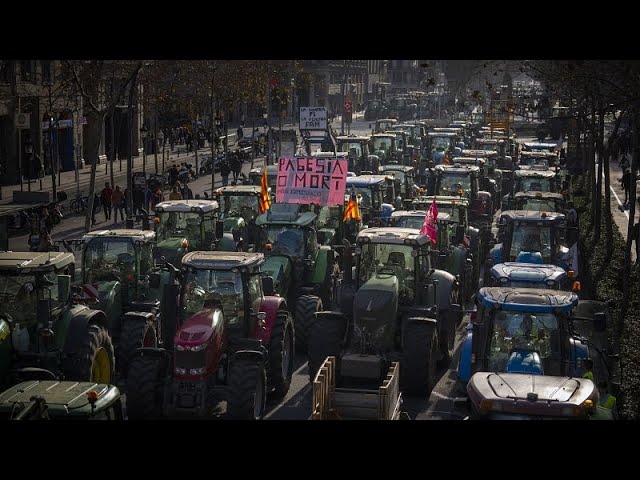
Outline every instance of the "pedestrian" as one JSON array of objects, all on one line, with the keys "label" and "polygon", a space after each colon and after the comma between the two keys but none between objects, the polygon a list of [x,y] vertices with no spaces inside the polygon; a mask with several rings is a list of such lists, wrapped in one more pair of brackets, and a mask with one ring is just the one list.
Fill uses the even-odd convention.
[{"label": "pedestrian", "polygon": [[178,186],[174,186],[169,196],[169,200],[182,200],[183,197],[182,196],[181,192],[178,191]]},{"label": "pedestrian", "polygon": [[53,221],[51,217],[47,208],[48,207],[44,207],[41,209],[40,218],[40,224],[44,226],[48,232],[51,232],[53,227]]},{"label": "pedestrian", "polygon": [[628,202],[630,197],[631,177],[631,170],[627,168],[624,172],[622,179],[622,185],[624,189],[625,196],[624,203],[624,208],[628,210]]},{"label": "pedestrian", "polygon": [[590,380],[594,382],[593,367],[593,360],[590,358],[585,358],[581,360],[584,368],[584,372],[581,378],[585,378]]},{"label": "pedestrian", "polygon": [[39,243],[37,249],[38,252],[47,252],[51,251],[54,244],[49,232],[45,226],[42,226],[40,230]]},{"label": "pedestrian", "polygon": [[567,204],[567,212],[565,217],[567,226],[567,237],[569,246],[571,246],[577,241],[578,223],[578,215],[576,209],[574,208],[573,201],[569,201]]},{"label": "pedestrian", "polygon": [[188,183],[185,183],[181,191],[182,199],[187,200],[189,200],[193,199],[193,195],[192,191],[188,185]]},{"label": "pedestrian", "polygon": [[625,151],[622,152],[622,157],[620,158],[620,162],[619,164],[623,172],[630,168],[630,163],[628,155],[629,154]]},{"label": "pedestrian", "polygon": [[636,257],[636,264],[640,264],[640,222],[637,222],[633,225],[632,230],[632,241],[635,241]]},{"label": "pedestrian", "polygon": [[231,172],[230,166],[225,158],[220,167],[220,171],[222,179],[222,185],[227,187],[228,183],[229,175]]},{"label": "pedestrian", "polygon": [[131,212],[132,217],[133,216],[141,213],[144,208],[145,204],[145,191],[138,187],[134,187],[133,198],[133,212]]},{"label": "pedestrian", "polygon": [[237,130],[237,141],[236,143],[243,139],[243,129],[240,125]]},{"label": "pedestrian", "polygon": [[111,202],[112,208],[114,215],[114,224],[118,224],[118,212],[120,212],[121,221],[124,221],[125,217],[124,216],[124,195],[119,186],[116,185],[112,193],[111,198]]},{"label": "pedestrian", "polygon": [[105,215],[105,221],[110,220],[111,216],[112,206],[111,201],[111,197],[113,192],[110,186],[109,182],[106,182],[104,187],[101,193],[101,197],[100,198],[103,206],[103,210]]},{"label": "pedestrian", "polygon": [[231,163],[231,169],[233,173],[233,178],[234,182],[237,182],[238,178],[239,175],[242,169],[242,161],[239,156],[239,152],[237,150],[232,158]]},{"label": "pedestrian", "polygon": [[618,420],[617,401],[617,398],[610,393],[609,383],[606,381],[600,381],[597,385],[599,396],[595,415],[590,418],[593,420]]},{"label": "pedestrian", "polygon": [[155,209],[155,206],[159,203],[160,203],[164,200],[162,192],[159,186],[157,186],[151,197],[150,202],[151,209]]}]

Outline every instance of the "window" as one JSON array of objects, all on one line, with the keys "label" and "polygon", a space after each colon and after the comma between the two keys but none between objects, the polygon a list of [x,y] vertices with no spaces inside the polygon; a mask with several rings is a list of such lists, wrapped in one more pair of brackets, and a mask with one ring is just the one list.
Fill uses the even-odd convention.
[{"label": "window", "polygon": [[12,77],[15,73],[14,74],[15,63],[14,61],[2,60],[0,63],[0,84],[8,84],[12,82]]},{"label": "window", "polygon": [[35,61],[31,60],[21,60],[21,79],[23,82],[30,81],[34,81],[35,71]]},{"label": "window", "polygon": [[52,63],[49,59],[41,62],[42,78],[42,83],[48,85],[53,83],[53,74]]}]

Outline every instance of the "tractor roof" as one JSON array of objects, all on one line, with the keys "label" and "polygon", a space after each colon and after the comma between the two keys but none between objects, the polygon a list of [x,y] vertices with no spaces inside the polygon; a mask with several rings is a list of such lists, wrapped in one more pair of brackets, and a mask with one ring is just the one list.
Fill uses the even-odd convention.
[{"label": "tractor roof", "polygon": [[564,198],[562,194],[553,192],[529,191],[524,191],[522,192],[518,192],[515,194],[515,198],[521,198],[546,199],[563,200]]},{"label": "tractor roof", "polygon": [[338,143],[347,143],[351,142],[356,143],[360,143],[369,142],[370,138],[366,136],[358,136],[352,135],[354,136],[338,136],[336,139]]},{"label": "tractor roof", "polygon": [[557,159],[558,157],[557,152],[542,151],[538,150],[532,151],[521,151],[520,154],[521,157],[530,158],[542,158]]},{"label": "tractor roof", "polygon": [[156,235],[154,231],[150,230],[132,229],[114,229],[108,230],[96,230],[83,235],[82,240],[87,241],[94,238],[99,237],[103,238],[108,237],[127,238],[136,241],[146,242],[153,241]]},{"label": "tractor roof", "polygon": [[[274,164],[275,165],[267,165],[266,170],[267,170],[267,174],[268,176],[272,176],[277,175],[278,171],[278,165]],[[262,175],[263,169],[263,167],[256,167],[256,168],[251,169],[249,174],[252,175]]]},{"label": "tractor roof", "polygon": [[462,173],[467,174],[465,173],[479,172],[480,168],[475,165],[460,164],[454,165],[446,165],[440,164],[435,166],[436,172],[443,173]]},{"label": "tractor roof", "polygon": [[74,263],[74,254],[65,252],[16,252],[9,251],[5,252],[0,252],[0,270],[10,270],[14,271],[18,270],[33,271],[49,271],[61,269],[69,265]]},{"label": "tractor roof", "polygon": [[372,135],[371,138],[396,138],[396,136],[395,132],[385,132],[383,133],[377,133]]},{"label": "tractor roof", "polygon": [[487,308],[499,308],[503,310],[516,311],[545,313],[557,309],[566,312],[570,312],[578,303],[578,296],[574,293],[547,289],[510,287],[482,287],[478,293],[478,300]]},{"label": "tractor roof", "polygon": [[513,373],[476,372],[471,378],[468,384],[467,389],[470,398],[478,409],[482,402],[484,412],[489,413],[552,417],[586,417],[586,411],[583,407],[588,399],[594,402],[595,385],[591,380],[582,378]]},{"label": "tractor roof", "polygon": [[234,186],[226,186],[216,189],[216,193],[220,193],[222,195],[236,196],[237,195],[260,195],[260,186],[254,185],[236,185]]},{"label": "tractor roof", "polygon": [[301,227],[309,225],[313,223],[317,217],[315,213],[311,212],[300,212],[301,204],[281,203],[274,203],[266,213],[259,215],[256,219],[256,225],[279,224],[296,225]]},{"label": "tractor roof", "polygon": [[377,119],[376,122],[377,123],[389,122],[393,123],[397,123],[398,121],[397,119],[391,118],[385,118],[381,119]]},{"label": "tractor roof", "polygon": [[[492,145],[496,145],[504,141],[503,139],[493,138],[477,138],[476,137],[475,142],[479,144],[483,144],[487,145],[488,144]],[[484,130],[483,131],[487,132],[490,130]],[[496,130],[498,129],[494,129],[494,133]],[[487,127],[482,127],[485,128],[489,128]]]},{"label": "tractor roof", "polygon": [[96,392],[95,413],[103,411],[114,403],[121,396],[118,388],[112,385],[98,384],[91,382],[61,381],[63,382],[49,380],[45,381],[30,380],[17,384],[0,394],[0,412],[9,413],[16,404],[28,405],[34,396],[42,396],[45,400],[48,408],[48,412],[51,417],[66,417],[70,416],[87,417],[91,415],[92,407],[88,399],[88,393],[92,391]]},{"label": "tractor roof", "polygon": [[565,219],[565,214],[558,212],[535,211],[521,210],[506,210],[500,216],[500,220],[507,217],[509,220],[532,221],[546,221],[551,222]]},{"label": "tractor roof", "polygon": [[546,178],[550,179],[556,177],[556,172],[551,170],[546,170],[523,169],[515,171],[515,175],[518,177],[542,178]]},{"label": "tractor roof", "polygon": [[361,176],[349,177],[346,178],[346,187],[367,187],[373,185],[379,185],[383,183],[387,180],[387,177],[383,175],[359,175]]},{"label": "tractor roof", "polygon": [[426,134],[430,137],[453,137],[458,136],[458,134],[454,132],[446,131],[430,131]]},{"label": "tractor roof", "polygon": [[380,171],[382,172],[391,171],[399,171],[407,173],[411,173],[411,172],[415,171],[415,168],[411,166],[390,163],[380,167]]},{"label": "tractor roof", "polygon": [[471,149],[463,149],[461,153],[466,157],[472,157],[487,158],[497,156],[498,152],[494,150]]},{"label": "tractor roof", "polygon": [[482,157],[478,156],[479,157],[453,157],[452,161],[454,166],[458,164],[463,165],[473,165],[484,166],[486,163],[486,156]]},{"label": "tractor roof", "polygon": [[164,211],[169,212],[195,212],[204,214],[218,210],[218,202],[211,200],[200,200],[177,200],[161,202],[155,206],[155,211],[159,213]]},{"label": "tractor roof", "polygon": [[186,254],[182,260],[182,266],[189,266],[194,268],[203,269],[228,270],[241,267],[252,268],[259,266],[264,262],[264,255],[260,253],[234,252],[210,251],[194,251]]},{"label": "tractor roof", "polygon": [[412,203],[417,204],[421,204],[432,203],[435,197],[436,205],[441,205],[458,206],[469,207],[469,200],[466,198],[462,198],[458,196],[419,196],[415,197]]},{"label": "tractor roof", "polygon": [[422,245],[430,243],[430,239],[425,235],[419,233],[419,230],[415,229],[394,227],[374,227],[361,230],[358,235],[356,241],[358,243],[395,244]]},{"label": "tractor roof", "polygon": [[504,278],[515,281],[547,282],[545,281],[556,282],[560,282],[567,277],[567,272],[561,267],[549,264],[535,264],[515,262],[507,262],[494,265],[491,269],[491,275],[496,279]]},{"label": "tractor roof", "polygon": [[524,142],[523,144],[526,149],[531,150],[546,150],[551,152],[552,151],[557,148],[557,144],[553,143],[548,143],[528,142]]}]

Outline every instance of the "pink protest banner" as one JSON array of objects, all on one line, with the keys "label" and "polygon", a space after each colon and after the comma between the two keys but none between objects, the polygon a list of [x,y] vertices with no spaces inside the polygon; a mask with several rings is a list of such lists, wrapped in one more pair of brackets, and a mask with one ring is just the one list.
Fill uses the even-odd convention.
[{"label": "pink protest banner", "polygon": [[343,205],[344,199],[348,164],[346,159],[303,157],[279,158],[276,192],[276,202],[281,203],[300,203],[305,204],[314,203],[322,206],[337,205]]}]

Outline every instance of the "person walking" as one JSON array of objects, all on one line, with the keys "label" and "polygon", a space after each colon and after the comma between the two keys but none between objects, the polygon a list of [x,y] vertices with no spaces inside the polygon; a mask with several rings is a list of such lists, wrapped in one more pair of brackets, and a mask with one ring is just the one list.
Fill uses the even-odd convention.
[{"label": "person walking", "polygon": [[118,224],[118,212],[120,212],[121,221],[125,221],[124,210],[124,195],[119,186],[116,185],[112,193],[111,198],[111,203],[114,215],[114,224]]},{"label": "person walking", "polygon": [[611,394],[608,382],[604,381],[600,381],[597,385],[599,396],[599,400],[597,404],[596,413],[590,418],[593,420],[618,420],[617,403],[616,397]]},{"label": "person walking", "polygon": [[582,361],[584,369],[584,374],[583,372],[582,378],[585,378],[595,382],[593,372],[593,360],[590,358],[583,358]]},{"label": "person walking", "polygon": [[221,175],[222,179],[222,183],[223,187],[228,185],[229,175],[231,171],[230,167],[226,159],[221,163],[220,170]]},{"label": "person walking", "polygon": [[636,257],[636,264],[640,264],[640,222],[637,222],[633,225],[632,230],[632,241],[635,241]]},{"label": "person walking", "polygon": [[628,203],[630,198],[631,176],[631,170],[627,168],[624,172],[622,179],[622,185],[625,193],[624,206],[625,209],[628,209],[629,207]]},{"label": "person walking", "polygon": [[101,200],[105,216],[105,222],[111,219],[112,206],[111,201],[112,194],[113,192],[110,186],[109,182],[106,182],[104,187],[101,193]]},{"label": "person walking", "polygon": [[188,185],[188,183],[185,183],[181,191],[182,199],[187,200],[189,200],[193,199],[193,195],[192,191]]},{"label": "person walking", "polygon": [[238,177],[242,169],[242,161],[239,156],[239,152],[237,150],[231,160],[231,169],[233,173],[233,181],[237,183]]},{"label": "person walking", "polygon": [[177,185],[173,187],[172,186],[172,190],[169,196],[169,200],[182,200],[183,198],[181,192],[178,191],[178,187]]},{"label": "person walking", "polygon": [[578,215],[576,209],[574,208],[573,201],[569,201],[567,204],[567,211],[565,219],[567,224],[567,235],[568,245],[571,246],[577,241],[578,235]]}]

